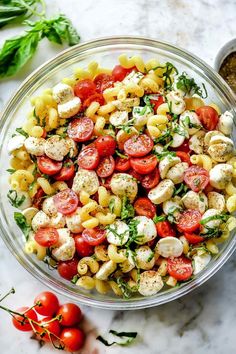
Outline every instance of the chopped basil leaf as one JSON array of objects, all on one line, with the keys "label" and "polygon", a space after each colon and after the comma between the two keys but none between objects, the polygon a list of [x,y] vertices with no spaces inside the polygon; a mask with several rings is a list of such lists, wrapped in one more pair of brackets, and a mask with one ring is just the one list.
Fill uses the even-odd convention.
[{"label": "chopped basil leaf", "polygon": [[202,85],[203,89],[200,88],[195,81],[194,78],[190,78],[185,71],[178,77],[176,87],[181,90],[187,94],[192,96],[192,95],[196,94],[201,97],[205,99],[208,95],[204,83],[202,83]]},{"label": "chopped basil leaf", "polygon": [[12,174],[17,170],[13,169],[7,169],[6,171],[10,173],[11,174]]},{"label": "chopped basil leaf", "polygon": [[166,220],[166,216],[162,215],[163,216],[159,216],[155,215],[153,219],[153,221],[155,224],[159,222],[161,222]]},{"label": "chopped basil leaf", "polygon": [[30,225],[27,224],[25,216],[21,213],[19,212],[15,212],[14,215],[14,219],[16,223],[21,230],[25,236],[26,240],[28,240],[29,234],[29,233],[31,230],[31,229]]},{"label": "chopped basil leaf", "polygon": [[123,159],[128,159],[129,157],[121,153],[117,150],[115,151],[117,155],[118,156]]},{"label": "chopped basil leaf", "polygon": [[113,213],[115,205],[115,199],[113,198],[111,198],[109,203],[108,207],[111,213]]},{"label": "chopped basil leaf", "polygon": [[206,224],[210,221],[215,220],[222,220],[220,221],[225,222],[229,219],[230,215],[226,214],[222,214],[220,215],[216,215],[210,216],[201,220],[200,223],[201,225],[205,225]]},{"label": "chopped basil leaf", "polygon": [[8,194],[7,195],[8,199],[12,206],[15,206],[13,207],[19,208],[19,206],[21,206],[26,198],[25,195],[22,195],[19,197],[16,190],[9,190]]},{"label": "chopped basil leaf", "polygon": [[26,132],[21,128],[16,128],[16,131],[20,134],[26,137],[27,139],[29,136],[27,132]]},{"label": "chopped basil leaf", "polygon": [[121,220],[127,219],[129,218],[133,218],[135,213],[134,212],[134,208],[130,202],[129,201],[127,197],[125,196],[122,201],[121,216]]},{"label": "chopped basil leaf", "polygon": [[74,278],[71,279],[71,283],[74,284],[76,284],[79,278],[79,277],[80,276],[76,275],[72,277]]},{"label": "chopped basil leaf", "polygon": [[114,335],[115,336],[122,338],[128,338],[123,342],[118,342],[114,341],[110,343],[100,335],[96,338],[98,340],[104,344],[106,346],[111,346],[115,344],[123,346],[125,346],[131,343],[137,336],[137,332],[119,332],[112,330],[110,330],[109,333]]}]

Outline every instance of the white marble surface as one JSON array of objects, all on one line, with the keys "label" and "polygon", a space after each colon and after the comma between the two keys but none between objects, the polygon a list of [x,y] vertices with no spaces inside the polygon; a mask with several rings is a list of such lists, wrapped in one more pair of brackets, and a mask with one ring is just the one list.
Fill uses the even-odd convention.
[{"label": "white marble surface", "polygon": [[[236,264],[235,257],[231,257],[225,266],[213,278],[192,294],[174,302],[156,308],[133,312],[117,312],[98,310],[91,308],[83,308],[86,316],[84,327],[88,333],[86,344],[82,352],[84,354],[100,354],[104,353],[119,354],[157,354],[161,353],[176,354],[182,353],[197,354],[235,354],[236,342],[235,332],[236,328]],[[171,42],[193,52],[212,66],[216,53],[223,44],[235,36],[236,26],[235,20],[236,6],[236,0],[201,0],[197,1],[179,0],[79,0],[47,0],[49,13],[64,12],[70,17],[81,35],[81,41],[88,40],[109,35],[141,35]],[[13,286],[18,290],[6,303],[14,307],[29,304],[37,293],[45,288],[22,268],[0,240],[0,292],[3,293]],[[14,354],[51,353],[56,351],[46,345],[41,349],[36,341],[28,340],[29,334],[15,331],[12,327],[7,313],[0,313],[0,347],[1,354]],[[40,46],[35,57],[24,71],[20,73],[17,77],[0,82],[0,110],[25,77],[40,64],[60,51],[60,47],[49,44],[45,40]],[[135,345],[126,348],[120,347],[114,347],[106,348],[95,340],[97,333],[104,334],[111,328],[117,330],[137,331],[139,335]],[[10,27],[0,31],[0,46],[8,36],[18,34],[18,29]]]}]

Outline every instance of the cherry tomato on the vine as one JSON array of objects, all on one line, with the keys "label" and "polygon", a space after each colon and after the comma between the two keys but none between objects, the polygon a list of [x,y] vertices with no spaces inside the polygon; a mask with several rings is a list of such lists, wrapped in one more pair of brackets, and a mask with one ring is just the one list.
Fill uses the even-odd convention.
[{"label": "cherry tomato on the vine", "polygon": [[61,316],[60,324],[63,326],[73,326],[77,324],[81,321],[82,315],[81,309],[75,304],[71,303],[67,303],[60,306],[56,314]]},{"label": "cherry tomato on the vine", "polygon": [[71,352],[77,351],[83,347],[84,341],[85,336],[83,331],[81,329],[73,327],[74,328],[64,328],[61,333],[60,337],[61,341],[65,346],[65,349]]},{"label": "cherry tomato on the vine", "polygon": [[[18,315],[14,315],[12,318],[12,322],[15,328],[16,328],[21,331],[31,331],[33,330],[32,327],[27,319],[22,316]],[[26,316],[30,319],[34,321],[38,321],[38,317],[36,313],[33,309],[29,309],[29,307],[21,307],[14,311],[21,313]]]},{"label": "cherry tomato on the vine", "polygon": [[51,292],[48,291],[40,293],[36,298],[35,297],[34,304],[40,303],[40,305],[35,306],[35,311],[41,315],[46,316],[53,316],[58,310],[59,306],[59,302],[57,296]]}]

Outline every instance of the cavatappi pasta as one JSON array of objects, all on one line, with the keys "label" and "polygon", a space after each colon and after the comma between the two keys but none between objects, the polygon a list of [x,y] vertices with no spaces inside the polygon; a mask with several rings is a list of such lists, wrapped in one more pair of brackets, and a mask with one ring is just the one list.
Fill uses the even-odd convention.
[{"label": "cavatappi pasta", "polygon": [[224,112],[213,102],[207,102],[207,92],[204,85],[199,85],[184,72],[180,74],[172,63],[160,63],[157,57],[146,62],[139,56],[129,57],[123,53],[114,69],[103,68],[96,62],[91,62],[86,69],[77,67],[72,77],[65,78],[55,86],[44,91],[38,96],[31,99],[32,107],[22,127],[17,129],[8,143],[10,158],[8,198],[12,205],[21,210],[13,215],[26,237],[25,252],[34,254],[39,260],[53,265],[62,277],[88,291],[94,289],[101,294],[112,292],[117,296],[131,297],[138,293],[144,296],[151,296],[168,287],[174,287],[179,283],[190,279],[203,270],[215,255],[219,253],[220,243],[225,242],[236,225],[236,220],[231,214],[236,211],[236,155],[232,138],[233,116],[230,112]]}]

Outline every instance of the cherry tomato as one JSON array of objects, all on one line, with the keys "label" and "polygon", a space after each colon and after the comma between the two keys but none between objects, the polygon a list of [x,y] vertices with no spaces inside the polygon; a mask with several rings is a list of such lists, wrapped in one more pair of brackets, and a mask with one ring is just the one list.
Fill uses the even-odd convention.
[{"label": "cherry tomato", "polygon": [[33,206],[38,209],[42,208],[41,207],[42,201],[43,203],[43,198],[45,195],[45,193],[41,187],[37,190],[37,192],[34,196],[32,202]]},{"label": "cherry tomato", "polygon": [[169,222],[170,221],[161,221],[156,224],[156,228],[158,236],[164,238],[170,236],[176,237],[176,233],[174,229]]},{"label": "cherry tomato", "polygon": [[181,151],[176,151],[176,156],[180,158],[182,162],[185,162],[189,164],[190,166],[191,164],[190,157],[188,153]]},{"label": "cherry tomato", "polygon": [[39,170],[43,173],[49,175],[53,175],[57,173],[61,170],[63,164],[61,163],[63,162],[55,161],[53,160],[48,157],[44,156],[41,156],[37,158],[37,162]]},{"label": "cherry tomato", "polygon": [[45,138],[44,139],[47,137],[47,133],[46,129],[43,129],[43,133],[41,137],[41,138]]},{"label": "cherry tomato", "polygon": [[153,148],[153,142],[151,138],[145,134],[141,134],[143,135],[135,135],[130,138],[125,142],[124,146],[124,150],[126,153],[127,154],[132,157],[141,157],[147,155]]},{"label": "cherry tomato", "polygon": [[92,137],[94,125],[92,120],[90,118],[84,117],[82,118],[78,118],[74,119],[70,122],[67,130],[68,136],[72,139],[77,142],[84,142],[88,141]]},{"label": "cherry tomato", "polygon": [[207,194],[210,192],[211,192],[215,189],[210,185],[212,184],[208,183],[204,190],[204,193]]},{"label": "cherry tomato", "polygon": [[190,151],[189,144],[189,140],[185,140],[183,143],[183,144],[176,148],[172,148],[171,150],[178,151],[182,151],[186,153],[189,153]]},{"label": "cherry tomato", "polygon": [[64,328],[61,333],[60,338],[61,342],[64,344],[67,351],[72,352],[77,351],[83,347],[84,341],[85,336],[83,331],[81,329],[77,328]]},{"label": "cherry tomato", "polygon": [[120,172],[124,172],[129,170],[131,166],[130,161],[130,159],[129,158],[125,158],[117,157],[115,161],[115,170],[116,170]]},{"label": "cherry tomato", "polygon": [[158,95],[157,98],[154,99],[150,99],[150,102],[152,106],[153,104],[153,108],[154,112],[156,112],[159,106],[164,103],[164,99],[162,95]]},{"label": "cherry tomato", "polygon": [[123,81],[124,78],[130,73],[135,70],[136,71],[137,71],[136,67],[134,67],[127,69],[121,66],[121,65],[117,65],[113,68],[112,73],[112,75],[114,79],[114,81]]},{"label": "cherry tomato", "polygon": [[137,199],[134,204],[134,208],[137,215],[145,216],[152,219],[155,216],[156,212],[156,208],[154,204],[146,197],[141,197]]},{"label": "cherry tomato", "polygon": [[97,150],[94,145],[90,145],[81,150],[81,151],[78,157],[78,166],[84,169],[91,170],[96,169],[99,163],[99,155]]},{"label": "cherry tomato", "polygon": [[77,269],[78,263],[78,259],[76,258],[71,259],[73,260],[66,261],[62,261],[58,263],[57,270],[61,277],[65,279],[70,280],[78,273]]},{"label": "cherry tomato", "polygon": [[88,79],[83,79],[85,80],[81,80],[75,85],[74,90],[75,95],[77,96],[83,101],[90,96],[96,92],[96,86],[94,82],[92,80]]},{"label": "cherry tomato", "polygon": [[75,304],[71,303],[67,303],[62,305],[61,305],[58,310],[57,315],[61,315],[62,319],[61,317],[60,324],[63,326],[73,326],[77,324],[81,321],[82,317],[82,313],[80,308]]},{"label": "cherry tomato", "polygon": [[142,181],[144,177],[144,176],[136,172],[135,170],[131,169],[127,172],[134,177],[138,182],[142,182]]},{"label": "cherry tomato", "polygon": [[194,244],[204,241],[204,237],[202,237],[202,236],[191,233],[185,233],[184,235],[186,239],[187,239],[189,243]]},{"label": "cherry tomato", "polygon": [[52,227],[46,227],[44,228],[39,228],[36,232],[34,237],[36,242],[41,246],[46,247],[50,247],[58,242],[59,238],[59,235],[57,229]]},{"label": "cherry tomato", "polygon": [[[15,328],[16,328],[21,331],[31,331],[33,330],[28,320],[23,317],[25,316],[15,315],[12,318],[12,322]],[[19,308],[15,311],[21,313],[26,316],[30,319],[34,321],[38,321],[38,317],[36,313],[33,309],[29,309],[29,307],[23,307]]]},{"label": "cherry tomato", "polygon": [[109,156],[114,154],[115,152],[116,147],[116,143],[115,139],[111,136],[109,135],[105,135],[107,136],[101,136],[96,139],[95,144],[96,147],[100,156]]},{"label": "cherry tomato", "polygon": [[68,188],[68,189],[63,190],[53,196],[53,200],[55,204],[58,211],[64,215],[70,214],[75,211],[77,207],[79,202],[78,197],[74,191]]},{"label": "cherry tomato", "polygon": [[204,128],[211,131],[215,129],[218,123],[219,119],[219,117],[217,112],[213,107],[207,106],[203,106],[198,108],[197,108],[195,112],[196,112]]},{"label": "cherry tomato", "polygon": [[98,93],[102,93],[105,89],[112,87],[114,83],[114,78],[110,75],[105,73],[101,73],[95,77],[94,82],[96,86],[96,90]]},{"label": "cherry tomato", "polygon": [[177,225],[179,230],[184,232],[191,233],[199,228],[201,219],[201,213],[197,210],[187,209],[189,210],[185,210],[180,216]]},{"label": "cherry tomato", "polygon": [[82,236],[85,241],[90,245],[92,246],[96,246],[102,243],[106,240],[106,231],[101,229],[98,227],[97,227],[93,229],[84,229],[82,233]]},{"label": "cherry tomato", "polygon": [[140,158],[131,158],[130,160],[131,166],[137,173],[141,174],[146,175],[150,173],[154,170],[157,165],[158,161],[155,155],[150,155]]},{"label": "cherry tomato", "polygon": [[[37,337],[41,340],[48,342],[54,339],[55,341],[55,337],[59,337],[61,332],[61,328],[58,320],[56,319],[51,318],[53,317],[48,316],[39,321],[39,325],[36,325],[35,328],[38,333],[37,332]],[[52,334],[50,336],[47,331],[48,331]]]},{"label": "cherry tomato", "polygon": [[55,175],[54,174],[54,179],[58,181],[67,181],[73,178],[75,174],[75,168],[72,160],[68,159],[69,160],[66,160],[61,169],[60,172]]},{"label": "cherry tomato", "polygon": [[46,316],[53,316],[58,310],[59,306],[59,302],[57,296],[51,292],[47,291],[40,293],[34,300],[34,304],[37,304],[38,302],[42,305],[38,306],[39,305],[35,306],[35,310],[41,315]]},{"label": "cherry tomato", "polygon": [[93,247],[87,242],[85,240],[82,236],[81,234],[78,234],[74,236],[76,250],[78,255],[81,257],[85,257],[90,256],[94,253],[94,247]]},{"label": "cherry tomato", "polygon": [[158,184],[160,180],[160,176],[159,172],[157,168],[155,168],[152,172],[144,176],[141,182],[142,186],[147,189],[149,189],[153,188]]},{"label": "cherry tomato", "polygon": [[110,176],[114,172],[115,166],[115,162],[113,157],[111,156],[107,157],[103,157],[101,158],[97,168],[96,171],[98,176],[102,178],[105,178]]},{"label": "cherry tomato", "polygon": [[101,105],[104,105],[105,101],[103,95],[99,93],[96,93],[92,95],[86,99],[83,103],[83,109],[85,109],[90,106],[91,103],[93,102],[97,102]]},{"label": "cherry tomato", "polygon": [[199,192],[203,190],[208,185],[209,181],[209,175],[208,171],[201,167],[194,165],[186,169],[184,173],[184,180],[188,187],[192,189],[195,192]]},{"label": "cherry tomato", "polygon": [[175,279],[179,281],[183,281],[188,280],[191,276],[193,272],[192,264],[191,260],[183,256],[179,256],[181,257],[172,258],[168,258],[167,261],[167,270],[170,276],[174,277]]}]

